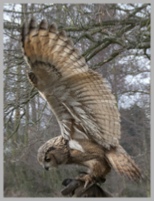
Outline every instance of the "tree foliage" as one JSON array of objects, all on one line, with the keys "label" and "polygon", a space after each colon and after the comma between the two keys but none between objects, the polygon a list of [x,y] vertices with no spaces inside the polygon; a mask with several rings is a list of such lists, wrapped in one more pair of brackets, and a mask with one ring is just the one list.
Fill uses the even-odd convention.
[{"label": "tree foliage", "polygon": [[4,168],[4,195],[7,197],[60,197],[61,181],[68,176],[75,176],[77,171],[79,171],[79,167],[73,166],[62,168],[54,169],[49,173],[44,171],[39,165],[36,159],[37,150],[41,144],[52,137],[61,134],[55,118],[48,107],[45,101],[41,98],[36,90],[29,83],[26,76],[28,67],[23,58],[20,45],[20,34],[21,24],[34,16],[39,21],[44,18],[50,23],[55,21],[60,29],[64,29],[73,40],[75,45],[86,59],[90,67],[102,74],[106,79],[112,90],[117,100],[119,109],[121,113],[122,125],[122,143],[125,148],[134,158],[146,175],[145,179],[141,185],[133,184],[126,179],[120,177],[114,172],[108,176],[107,181],[103,186],[115,196],[142,197],[150,196],[150,109],[150,26],[151,22],[150,19],[151,8],[150,4],[16,4],[6,3],[4,6],[4,33],[3,37],[4,49]]}]

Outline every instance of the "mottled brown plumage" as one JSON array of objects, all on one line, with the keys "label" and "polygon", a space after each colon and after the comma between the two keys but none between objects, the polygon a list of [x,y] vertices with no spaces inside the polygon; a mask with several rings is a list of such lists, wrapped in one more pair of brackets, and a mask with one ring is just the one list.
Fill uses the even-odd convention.
[{"label": "mottled brown plumage", "polygon": [[[134,162],[130,158],[119,144],[120,134],[121,136],[120,127],[120,116],[116,105],[116,101],[105,81],[103,77],[96,72],[89,69],[84,59],[75,48],[72,41],[67,37],[65,31],[59,31],[53,23],[50,27],[44,19],[38,26],[33,18],[32,19],[28,25],[24,25],[22,31],[22,47],[25,58],[31,70],[29,77],[30,81],[39,91],[42,96],[47,101],[56,117],[60,127],[63,138],[70,141],[72,149],[83,153],[82,156],[90,157],[89,148],[84,148],[88,146],[88,142],[92,141],[94,147],[101,147],[102,152],[107,151],[103,158],[107,158],[109,162],[117,171],[129,175],[127,176],[135,180],[135,179],[141,176],[139,171]],[[76,164],[79,157],[74,156]],[[95,150],[94,153],[98,156],[98,154]],[[128,167],[123,169],[123,166],[127,166]],[[97,170],[98,165],[96,165],[96,172]]]}]

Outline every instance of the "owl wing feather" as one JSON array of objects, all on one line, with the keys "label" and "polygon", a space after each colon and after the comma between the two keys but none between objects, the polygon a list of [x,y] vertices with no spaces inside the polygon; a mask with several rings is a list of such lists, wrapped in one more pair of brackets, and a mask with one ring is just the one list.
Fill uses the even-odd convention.
[{"label": "owl wing feather", "polygon": [[[77,134],[84,133],[87,138],[91,139],[109,149],[111,146],[115,146],[119,143],[120,133],[120,116],[116,105],[116,101],[105,81],[99,74],[89,69],[84,58],[80,54],[64,31],[59,31],[53,23],[50,27],[44,19],[38,27],[34,19],[32,19],[27,27],[25,24],[22,29],[22,48],[27,62],[35,76],[35,85],[41,93],[41,94],[48,102],[57,118],[61,128],[61,131],[70,135],[72,129],[72,125],[74,122],[74,130],[81,130]],[[30,80],[34,83],[33,79]]]}]

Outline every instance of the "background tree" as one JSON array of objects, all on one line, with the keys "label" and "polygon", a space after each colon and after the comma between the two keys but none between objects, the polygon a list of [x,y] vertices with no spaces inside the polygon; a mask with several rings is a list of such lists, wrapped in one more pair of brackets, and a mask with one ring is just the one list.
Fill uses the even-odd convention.
[{"label": "background tree", "polygon": [[4,195],[12,197],[60,197],[61,181],[69,176],[75,176],[80,169],[76,166],[72,166],[64,168],[54,169],[49,173],[44,171],[39,165],[36,159],[37,151],[40,145],[50,138],[60,134],[59,128],[55,118],[48,107],[45,101],[39,96],[37,91],[29,84],[26,74],[28,70],[27,64],[24,61],[20,46],[20,29],[23,22],[34,16],[39,21],[45,17],[49,23],[56,22],[59,28],[66,30],[67,34],[72,38],[76,46],[82,53],[89,65],[89,67],[94,69],[103,75],[110,86],[117,100],[119,109],[121,113],[122,125],[122,143],[125,148],[134,158],[144,172],[146,177],[141,185],[133,184],[126,179],[119,176],[113,172],[109,175],[106,182],[103,186],[115,196],[144,197],[150,196],[150,22],[150,18],[151,8],[150,4],[10,4],[6,3],[4,6],[4,35],[3,39],[4,47]]}]

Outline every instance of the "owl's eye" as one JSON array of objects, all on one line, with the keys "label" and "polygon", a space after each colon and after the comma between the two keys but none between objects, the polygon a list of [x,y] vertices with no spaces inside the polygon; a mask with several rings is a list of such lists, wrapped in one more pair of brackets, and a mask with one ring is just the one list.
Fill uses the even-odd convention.
[{"label": "owl's eye", "polygon": [[45,158],[46,163],[47,162],[50,162],[52,160],[49,158]]}]

